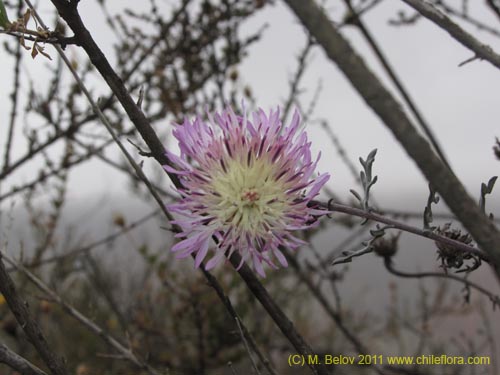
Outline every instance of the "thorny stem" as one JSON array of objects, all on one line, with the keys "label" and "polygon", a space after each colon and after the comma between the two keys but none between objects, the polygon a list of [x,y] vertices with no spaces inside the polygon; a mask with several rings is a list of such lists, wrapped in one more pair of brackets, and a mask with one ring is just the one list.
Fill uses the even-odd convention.
[{"label": "thorny stem", "polygon": [[62,37],[51,35],[47,37],[43,37],[37,31],[25,29],[21,31],[0,30],[0,34],[4,34],[12,36],[18,39],[22,39],[34,42],[41,42],[45,44],[59,45],[64,48],[68,45],[75,44],[77,43],[73,37]]}]

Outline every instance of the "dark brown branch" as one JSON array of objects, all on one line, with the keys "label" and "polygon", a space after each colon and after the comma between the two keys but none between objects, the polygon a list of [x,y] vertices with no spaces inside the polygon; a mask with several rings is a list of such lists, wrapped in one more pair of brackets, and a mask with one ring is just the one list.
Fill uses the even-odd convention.
[{"label": "dark brown branch", "polygon": [[3,363],[7,365],[18,372],[23,375],[47,375],[46,373],[31,363],[27,360],[11,350],[5,345],[0,343],[0,363]]},{"label": "dark brown branch", "polygon": [[[38,42],[39,43],[41,42],[45,44],[55,44],[59,45],[64,49],[67,45],[71,45],[76,44],[76,40],[72,37],[68,37],[52,36],[46,39],[42,39],[38,36],[27,34],[28,30],[25,32],[12,31],[8,31],[0,30],[0,34],[4,34],[12,36],[18,39],[22,39],[26,41]],[[30,32],[36,35],[36,32],[32,31]]]},{"label": "dark brown branch", "polygon": [[367,103],[390,129],[432,185],[436,186],[437,190],[452,211],[471,234],[483,250],[488,253],[491,258],[496,274],[500,279],[500,234],[493,224],[481,211],[474,200],[467,193],[461,182],[442,162],[436,155],[429,144],[418,132],[399,104],[373,73],[345,39],[335,28],[324,12],[311,0],[285,0],[316,40],[324,49],[330,59],[336,63]]},{"label": "dark brown branch", "polygon": [[[275,322],[281,331],[290,342],[298,353],[307,356],[316,354],[309,345],[295,329],[293,324],[284,313],[257,278],[252,270],[244,263],[238,272],[254,295],[263,306]],[[330,374],[329,370],[324,364],[315,364],[307,362],[314,374],[322,375]],[[234,252],[230,259],[231,264],[236,268],[241,264],[241,257],[238,252]]]},{"label": "dark brown branch", "polygon": [[27,336],[29,341],[35,348],[46,365],[50,370],[53,375],[65,375],[69,374],[65,367],[63,359],[54,353],[50,347],[38,325],[31,315],[27,302],[22,300],[17,291],[12,280],[6,270],[2,259],[4,255],[0,251],[0,291],[3,295],[10,309],[14,315],[17,321]]},{"label": "dark brown branch", "polygon": [[[21,49],[21,43],[17,43],[15,54],[14,78],[14,82],[11,96],[12,104],[10,116],[9,127],[5,148],[3,168],[7,168],[10,162],[10,155],[11,151],[15,125],[16,124],[18,96],[20,91],[20,67],[22,58]],[[23,2],[22,0],[18,0],[18,7],[17,12],[19,18],[22,12]]]}]

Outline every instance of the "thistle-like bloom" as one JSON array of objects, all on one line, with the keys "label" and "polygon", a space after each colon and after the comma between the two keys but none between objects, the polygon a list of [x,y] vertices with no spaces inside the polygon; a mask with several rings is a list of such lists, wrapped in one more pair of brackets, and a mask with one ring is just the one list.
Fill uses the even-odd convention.
[{"label": "thistle-like bloom", "polygon": [[167,207],[177,218],[172,222],[180,226],[183,231],[175,236],[184,239],[171,248],[180,259],[195,253],[195,267],[199,266],[211,248],[214,254],[206,264],[206,269],[212,268],[235,251],[239,252],[242,258],[240,266],[247,260],[251,261],[257,273],[264,277],[263,262],[276,269],[275,259],[285,268],[287,262],[279,247],[294,249],[306,243],[292,235],[294,231],[309,228],[317,223],[317,217],[328,212],[310,206],[310,202],[329,178],[328,174],[313,176],[320,154],[313,162],[306,132],[299,129],[300,117],[296,111],[289,127],[284,127],[281,122],[279,110],[267,114],[261,109],[250,118],[237,116],[231,108],[219,114],[209,115],[208,123],[198,117],[193,121],[185,120],[182,125],[176,125],[173,133],[179,142],[180,158],[167,150],[167,157],[176,164],[176,168],[163,166],[168,172],[178,174],[184,188],[178,190],[182,198],[179,202]]}]

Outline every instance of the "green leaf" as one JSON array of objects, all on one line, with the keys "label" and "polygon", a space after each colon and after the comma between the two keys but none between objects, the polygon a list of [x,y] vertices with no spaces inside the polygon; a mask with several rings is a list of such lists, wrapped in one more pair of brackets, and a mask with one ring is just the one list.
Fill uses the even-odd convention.
[{"label": "green leaf", "polygon": [[2,0],[0,0],[0,27],[5,28],[10,24],[4,4]]}]

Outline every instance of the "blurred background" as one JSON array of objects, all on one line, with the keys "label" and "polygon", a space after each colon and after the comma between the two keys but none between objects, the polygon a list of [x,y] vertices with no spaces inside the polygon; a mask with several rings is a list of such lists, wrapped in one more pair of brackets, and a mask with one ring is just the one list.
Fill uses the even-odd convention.
[{"label": "blurred background", "polygon": [[[58,294],[134,351],[143,361],[167,374],[248,374],[254,371],[240,332],[199,270],[193,269],[192,259],[176,260],[169,252],[175,240],[159,210],[91,109],[52,46],[27,40],[21,45],[18,38],[2,33],[1,67],[3,87],[0,99],[0,238],[3,250],[45,281]],[[391,217],[422,229],[422,218],[429,194],[427,182],[403,148],[306,31],[283,1],[247,0],[137,1],[87,0],[77,7],[87,27],[135,99],[142,99],[142,108],[166,147],[176,151],[177,145],[171,134],[172,123],[230,105],[268,111],[280,107],[284,123],[290,121],[293,109],[299,109],[315,154],[322,152],[318,170],[332,175],[320,197],[357,206],[350,189],[361,191],[358,159],[377,149],[373,170],[379,179],[371,190],[373,207]],[[362,249],[376,223],[361,225],[362,219],[337,214],[303,235],[311,244],[291,256],[291,267],[270,273],[263,283],[311,345],[319,353],[356,355],[360,348],[343,334],[340,325],[357,337],[369,354],[416,356],[420,354],[491,356],[489,366],[409,366],[398,369],[383,369],[389,373],[432,374],[498,374],[498,314],[489,298],[450,279],[403,279],[389,273],[380,257],[370,253],[344,264],[331,265],[343,252]],[[500,133],[500,75],[494,66],[478,59],[470,61],[474,54],[399,0],[330,0],[321,3],[332,21],[414,120],[418,122],[374,48],[379,49],[430,129],[446,158],[471,195],[479,200],[481,184],[498,174],[500,164],[493,148]],[[11,273],[53,346],[67,359],[68,367],[77,374],[148,374],[131,364],[31,284],[22,273]],[[138,152],[147,148],[82,49],[68,44],[66,54],[134,157],[167,203],[177,197],[159,164]],[[293,349],[228,263],[214,271],[250,332],[279,374],[309,373],[309,369],[289,369],[287,359]],[[496,51],[500,50],[500,3],[493,1],[430,1],[463,28]],[[393,266],[406,272],[443,272],[443,263],[433,242],[404,232],[400,235]],[[43,366],[7,307],[4,299],[0,299],[0,341],[39,366]],[[72,36],[49,1],[39,1],[35,8],[51,29]],[[499,295],[498,283],[485,263],[476,270],[460,274]],[[435,226],[461,228],[442,202],[432,206]],[[486,210],[499,218],[500,193],[495,189],[487,197]],[[11,21],[27,10],[23,1],[4,1]],[[377,373],[369,367],[338,367],[337,374]],[[41,46],[51,59],[39,52],[34,59],[31,52]],[[475,264],[473,259],[466,259],[459,269]],[[15,373],[6,366],[0,373]],[[32,19],[27,28],[37,29]],[[392,229],[385,238],[399,233]]]}]

